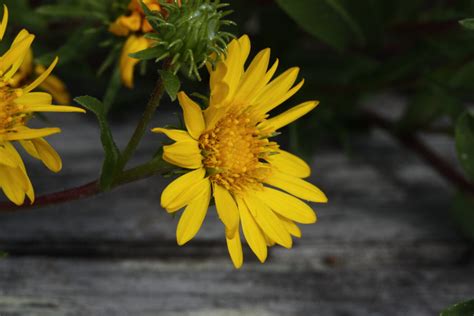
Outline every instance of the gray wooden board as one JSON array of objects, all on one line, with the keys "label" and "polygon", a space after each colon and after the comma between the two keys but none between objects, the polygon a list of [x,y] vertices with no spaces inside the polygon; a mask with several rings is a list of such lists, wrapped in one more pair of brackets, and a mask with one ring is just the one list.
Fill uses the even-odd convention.
[{"label": "gray wooden board", "polygon": [[[337,148],[323,147],[309,160],[314,170],[310,179],[329,195],[329,205],[313,205],[318,214],[318,224],[303,227],[303,238],[296,241],[293,250],[272,247],[267,264],[261,265],[246,248],[244,268],[238,272],[233,269],[227,254],[222,227],[212,207],[209,211],[205,224],[196,238],[184,247],[177,246],[175,240],[176,219],[166,214],[159,206],[160,192],[169,179],[153,178],[141,181],[102,195],[68,204],[14,214],[0,214],[0,249],[9,252],[10,256],[0,261],[0,315],[249,315],[435,315],[443,308],[458,301],[474,297],[474,265],[472,246],[458,235],[448,213],[453,192],[441,178],[412,154],[400,148],[397,143],[381,131],[375,131],[370,136],[353,138],[351,156],[347,155]],[[100,168],[102,154],[93,120],[71,115],[63,125],[63,135],[50,138],[64,159],[65,168],[59,175],[52,175],[36,162],[30,161],[27,166],[39,194],[82,184],[94,178]],[[134,163],[146,160],[156,149],[162,138],[148,134]],[[428,142],[444,155],[454,161],[454,145],[444,137],[429,137]],[[119,144],[123,145],[131,131],[132,123],[115,123],[114,128]],[[166,120],[157,120],[156,124],[170,122]]]}]

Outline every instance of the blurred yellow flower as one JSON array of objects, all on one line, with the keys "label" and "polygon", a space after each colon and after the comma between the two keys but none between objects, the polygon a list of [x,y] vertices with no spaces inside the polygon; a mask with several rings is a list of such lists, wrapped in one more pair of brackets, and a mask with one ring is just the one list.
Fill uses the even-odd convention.
[{"label": "blurred yellow flower", "polygon": [[269,140],[278,130],[306,114],[318,105],[319,101],[308,101],[294,107],[272,118],[268,118],[268,113],[295,94],[303,86],[304,80],[294,86],[299,72],[299,68],[290,68],[271,82],[278,65],[277,60],[269,70],[270,48],[258,53],[246,70],[244,66],[250,52],[250,41],[246,35],[229,43],[227,55],[212,69],[209,65],[211,94],[209,106],[205,111],[182,91],[178,95],[187,131],[155,128],[154,132],[165,134],[176,143],[164,147],[163,159],[177,166],[192,170],[170,183],[161,195],[161,204],[170,214],[186,207],[177,226],[177,241],[179,245],[185,244],[195,236],[203,223],[212,195],[214,198],[218,215],[225,227],[225,233],[229,254],[236,268],[243,264],[243,255],[240,237],[240,223],[247,243],[262,263],[267,259],[267,247],[277,244],[287,248],[292,248],[292,236],[300,237],[301,233],[296,223],[309,224],[317,221],[313,209],[301,200],[323,203],[328,202],[325,194],[319,189],[303,179],[310,175],[310,167],[301,159],[281,149],[277,143]]},{"label": "blurred yellow flower", "polygon": [[[13,87],[14,78],[29,54],[30,48],[35,36],[23,29],[19,33],[8,50],[0,58],[0,187],[8,198],[17,205],[23,204],[26,196],[33,202],[34,198],[34,191],[23,162],[12,142],[18,142],[25,150],[31,156],[42,161],[51,171],[56,172],[60,171],[62,167],[61,159],[57,153],[46,141],[43,137],[61,132],[59,128],[49,128],[33,129],[26,126],[27,122],[35,112],[84,112],[83,110],[75,107],[52,105],[52,97],[49,93],[41,92],[31,92],[46,80],[57,63],[57,59],[37,78],[29,84],[21,87]],[[4,6],[4,15],[0,27],[0,40],[3,39],[8,21],[8,10]]]},{"label": "blurred yellow flower", "polygon": [[[120,68],[121,78],[124,85],[129,88],[133,88],[134,68],[139,61],[139,60],[128,56],[131,54],[143,50],[149,47],[151,42],[143,36],[145,34],[153,31],[153,29],[146,19],[138,0],[132,0],[128,6],[129,14],[120,16],[109,26],[109,31],[117,36],[124,37],[128,37],[122,49],[120,60]],[[150,10],[159,11],[161,8],[157,0],[145,0],[144,2]]]}]

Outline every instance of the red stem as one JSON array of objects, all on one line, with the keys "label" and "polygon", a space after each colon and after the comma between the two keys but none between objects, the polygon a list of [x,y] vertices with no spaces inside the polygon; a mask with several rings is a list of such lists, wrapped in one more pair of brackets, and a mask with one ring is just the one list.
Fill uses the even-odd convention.
[{"label": "red stem", "polygon": [[100,193],[98,182],[96,181],[74,188],[62,191],[44,195],[36,198],[34,204],[28,204],[26,203],[20,206],[17,206],[9,202],[0,202],[0,212],[15,212],[22,209],[26,209],[35,207],[42,207],[46,206],[80,199],[89,197]]},{"label": "red stem", "polygon": [[397,132],[392,122],[378,114],[372,111],[365,109],[364,112],[369,122],[391,133],[401,144],[417,153],[422,158],[438,172],[442,176],[448,181],[454,185],[459,189],[467,193],[474,194],[474,185],[470,182],[457,170],[447,161],[441,157],[414,134],[402,134]]}]

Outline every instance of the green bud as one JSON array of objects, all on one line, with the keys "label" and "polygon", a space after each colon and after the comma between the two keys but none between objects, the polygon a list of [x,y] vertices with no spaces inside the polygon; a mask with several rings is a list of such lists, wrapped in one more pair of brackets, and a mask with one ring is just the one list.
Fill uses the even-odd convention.
[{"label": "green bud", "polygon": [[220,55],[225,54],[228,42],[236,36],[220,29],[225,26],[236,25],[233,21],[224,19],[233,11],[223,11],[230,4],[222,3],[218,0],[184,0],[180,6],[177,2],[169,3],[160,3],[162,8],[161,12],[151,11],[142,3],[142,7],[149,22],[155,32],[146,34],[147,38],[153,41],[152,47],[129,56],[141,59],[153,59],[157,62],[166,60],[171,71],[175,74],[180,71],[190,78],[201,80],[199,69],[210,63],[214,65]]}]

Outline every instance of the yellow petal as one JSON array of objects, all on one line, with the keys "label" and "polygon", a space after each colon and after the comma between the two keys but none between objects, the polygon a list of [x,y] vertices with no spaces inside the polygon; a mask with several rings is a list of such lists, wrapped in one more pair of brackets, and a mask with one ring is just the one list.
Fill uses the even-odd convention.
[{"label": "yellow petal", "polygon": [[316,222],[316,215],[312,208],[302,201],[290,195],[280,191],[271,188],[265,187],[263,191],[258,191],[256,194],[259,199],[267,205],[275,212],[289,219],[299,223],[306,224],[311,224]]},{"label": "yellow petal", "polygon": [[275,95],[271,98],[266,100],[263,100],[260,104],[256,105],[261,113],[265,114],[272,110],[290,98],[299,91],[304,84],[305,80],[302,80],[302,81],[288,91],[284,94],[279,95]]},{"label": "yellow petal", "polygon": [[237,201],[241,219],[242,225],[242,229],[246,240],[250,247],[257,257],[262,263],[266,261],[267,255],[267,247],[266,242],[260,229],[255,221],[253,217],[250,213],[244,201],[237,197]]},{"label": "yellow petal", "polygon": [[237,231],[232,238],[227,237],[229,235],[227,231],[226,232],[226,240],[228,251],[235,268],[240,269],[243,264],[243,254],[241,241],[240,237],[240,233],[237,229]]},{"label": "yellow petal", "polygon": [[270,128],[273,130],[277,130],[289,124],[308,113],[318,105],[320,101],[308,101],[294,107],[281,114],[276,116],[261,123],[259,127],[263,129]]},{"label": "yellow petal", "polygon": [[59,59],[56,57],[49,67],[46,69],[44,73],[43,73],[29,85],[28,86],[24,91],[26,93],[31,91],[39,86],[51,73],[57,64]]},{"label": "yellow petal", "polygon": [[10,155],[9,151],[2,146],[0,144],[0,164],[4,165],[8,167],[16,168],[18,165],[18,164],[14,158]]},{"label": "yellow petal", "polygon": [[49,93],[41,92],[31,92],[22,95],[14,100],[15,103],[27,106],[30,105],[42,104],[45,105],[51,105],[52,101],[52,97]]},{"label": "yellow petal", "polygon": [[299,72],[299,67],[294,67],[287,70],[282,74],[268,84],[257,98],[255,103],[265,103],[273,99],[278,98],[287,93],[290,88],[292,87],[298,76]]},{"label": "yellow petal", "polygon": [[265,85],[264,79],[268,68],[270,56],[270,49],[266,49],[259,52],[253,60],[244,75],[242,79],[241,84],[235,97],[236,100],[241,101],[252,102],[252,95],[257,95]]},{"label": "yellow petal", "polygon": [[32,129],[25,127],[20,127],[16,128],[14,133],[9,133],[4,136],[4,139],[12,141],[13,140],[32,139],[36,138],[45,137],[54,134],[60,133],[62,131],[58,128],[50,128]]},{"label": "yellow petal", "polygon": [[197,140],[205,129],[205,123],[202,111],[199,105],[188,97],[184,92],[178,92],[178,98],[179,102],[183,110],[183,114],[186,127],[189,133],[193,138]]},{"label": "yellow petal", "polygon": [[290,235],[282,224],[280,220],[274,212],[265,204],[258,199],[249,195],[244,198],[244,200],[249,209],[254,215],[255,220],[264,233],[272,240],[278,244],[286,248],[292,248],[292,240]]},{"label": "yellow petal", "polygon": [[198,143],[194,140],[190,141],[183,141],[177,142],[171,145],[163,146],[164,153],[163,155],[163,159],[168,162],[183,168],[192,169],[198,168],[202,166],[202,158],[200,149]]},{"label": "yellow petal", "polygon": [[40,104],[36,105],[30,105],[24,108],[23,112],[27,113],[36,112],[58,112],[56,113],[65,112],[85,113],[87,112],[83,109],[78,107],[69,106],[51,105],[43,105]]},{"label": "yellow petal", "polygon": [[219,217],[225,226],[226,228],[226,232],[229,234],[228,237],[232,238],[238,229],[239,225],[239,211],[235,201],[231,194],[223,187],[217,184],[213,184],[213,193],[215,201],[216,207],[217,212]]},{"label": "yellow petal", "polygon": [[310,176],[311,170],[308,164],[300,158],[286,151],[282,150],[278,150],[278,154],[272,155],[265,158],[272,166],[277,168],[281,172],[301,178],[305,178]]},{"label": "yellow petal", "polygon": [[183,245],[192,239],[197,233],[201,227],[208,209],[210,200],[211,192],[211,188],[210,183],[211,182],[207,181],[205,191],[198,195],[194,195],[195,198],[188,205],[181,216],[178,225],[176,233],[178,245]]},{"label": "yellow petal", "polygon": [[299,178],[291,176],[275,170],[273,170],[272,175],[265,180],[266,183],[270,185],[281,189],[285,191],[302,199],[309,201],[322,203],[326,203],[328,200],[326,196],[320,189],[308,182]]},{"label": "yellow petal", "polygon": [[278,217],[285,228],[292,236],[299,238],[302,236],[300,228],[292,221],[286,218],[279,215],[278,216]]},{"label": "yellow petal", "polygon": [[129,56],[130,54],[138,52],[147,48],[151,45],[148,40],[142,36],[131,35],[127,40],[124,45],[121,55],[120,60],[120,66],[121,78],[124,85],[129,88],[133,88],[134,74],[134,67],[141,61],[138,59],[136,59]]},{"label": "yellow petal", "polygon": [[53,147],[45,140],[41,138],[31,140],[31,141],[35,148],[39,156],[39,158],[50,171],[57,173],[62,169],[62,161],[59,155]]},{"label": "yellow petal", "polygon": [[34,39],[34,35],[28,34],[28,36],[16,44],[11,47],[1,58],[0,71],[4,72],[3,79],[8,80],[14,75],[14,71],[9,71],[7,74],[7,70],[14,66],[15,72],[19,67],[27,54]]},{"label": "yellow petal", "polygon": [[8,9],[6,5],[3,5],[4,11],[2,21],[0,24],[0,40],[2,40],[4,36],[6,29],[6,28],[8,24],[8,17],[9,19]]},{"label": "yellow petal", "polygon": [[26,174],[19,168],[13,168],[7,167],[0,165],[0,185],[3,191],[9,200],[18,205],[23,205],[25,198],[25,193],[28,188],[28,180]]},{"label": "yellow petal", "polygon": [[151,132],[158,133],[162,133],[166,135],[169,138],[173,140],[178,142],[181,141],[193,141],[192,137],[191,137],[187,131],[179,130],[175,129],[155,128],[151,130],[153,131]]},{"label": "yellow petal", "polygon": [[[186,205],[193,198],[192,190],[196,185],[200,183],[204,180],[205,172],[206,171],[202,168],[195,170],[191,171],[179,177],[172,182],[166,187],[162,193],[161,198],[161,206],[169,211],[170,206],[181,205]],[[174,210],[178,210],[178,208]]]}]

